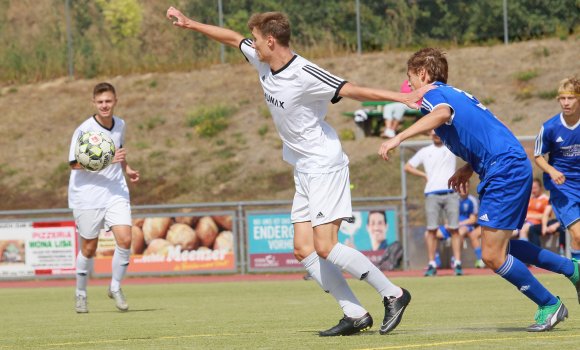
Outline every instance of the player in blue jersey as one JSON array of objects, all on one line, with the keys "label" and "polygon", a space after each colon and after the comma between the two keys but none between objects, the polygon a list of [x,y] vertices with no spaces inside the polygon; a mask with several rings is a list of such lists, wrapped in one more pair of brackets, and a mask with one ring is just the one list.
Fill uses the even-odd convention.
[{"label": "player in blue jersey", "polygon": [[526,329],[532,332],[548,331],[568,316],[568,311],[560,299],[549,292],[531,273],[525,264],[530,264],[567,276],[579,291],[580,285],[580,276],[578,263],[536,246],[526,241],[515,240],[510,242],[512,231],[521,227],[525,219],[532,182],[532,167],[523,148],[511,131],[472,95],[447,84],[448,66],[444,53],[438,49],[426,48],[414,53],[407,62],[409,82],[415,90],[431,83],[437,88],[425,93],[421,109],[425,116],[403,132],[381,145],[379,152],[383,159],[388,160],[390,152],[409,137],[434,129],[449,149],[467,162],[449,180],[449,186],[461,193],[467,192],[468,182],[474,171],[481,177],[478,192],[480,199],[480,206],[478,222],[482,228],[482,257],[487,266],[512,284],[526,296],[538,305],[534,323]]},{"label": "player in blue jersey", "polygon": [[472,246],[476,257],[475,267],[481,268],[485,267],[482,259],[480,237],[480,231],[477,226],[477,214],[479,210],[479,200],[466,192],[463,193],[460,193],[459,216],[459,233],[462,238],[469,237]]},{"label": "player in blue jersey", "polygon": [[[483,262],[481,253],[480,232],[479,226],[477,226],[477,217],[479,202],[475,197],[467,193],[460,193],[459,213],[458,224],[459,228],[458,229],[459,236],[463,239],[467,236],[470,240],[472,246],[476,257],[475,266],[477,268],[483,268],[486,266]],[[446,240],[451,238],[451,234],[445,225],[441,225],[438,229],[436,235],[439,240]],[[457,272],[457,267],[454,268],[457,275],[463,274]],[[454,266],[454,262],[450,265]],[[460,241],[460,247],[462,244]]]},{"label": "player in blue jersey", "polygon": [[[572,237],[570,250],[573,259],[580,260],[580,80],[576,78],[568,78],[561,81],[558,90],[558,98],[562,111],[545,122],[542,126],[536,140],[534,156],[536,164],[544,171],[544,180],[545,186],[550,192],[550,202],[558,220],[567,228]],[[548,161],[544,157],[545,153],[550,155]]]}]

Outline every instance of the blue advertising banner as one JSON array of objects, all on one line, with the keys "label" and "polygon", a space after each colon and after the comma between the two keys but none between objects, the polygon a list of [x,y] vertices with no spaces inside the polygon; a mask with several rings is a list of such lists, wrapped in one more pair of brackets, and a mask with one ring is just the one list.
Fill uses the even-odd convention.
[{"label": "blue advertising banner", "polygon": [[[247,246],[250,271],[269,270],[288,270],[301,269],[302,265],[293,256],[293,240],[294,232],[289,213],[271,212],[247,213],[246,220],[247,224],[248,242]],[[398,240],[397,229],[398,231],[397,213],[395,208],[374,208],[353,211],[353,222],[343,222],[339,231],[338,238],[341,243],[356,248],[375,262],[379,260],[387,245]]]}]

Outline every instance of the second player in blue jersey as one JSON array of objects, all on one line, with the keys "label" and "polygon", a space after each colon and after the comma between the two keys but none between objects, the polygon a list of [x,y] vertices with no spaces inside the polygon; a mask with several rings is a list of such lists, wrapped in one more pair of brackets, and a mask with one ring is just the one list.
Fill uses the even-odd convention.
[{"label": "second player in blue jersey", "polygon": [[510,241],[513,229],[520,228],[524,222],[532,183],[532,167],[523,148],[512,132],[481,103],[473,95],[447,84],[448,66],[444,53],[438,49],[426,48],[413,54],[407,64],[407,72],[411,86],[416,90],[430,83],[437,87],[425,94],[421,110],[425,115],[416,123],[390,140],[382,143],[379,154],[387,161],[391,151],[407,138],[434,129],[448,148],[467,163],[449,179],[449,186],[459,192],[468,192],[468,182],[474,171],[481,177],[478,189],[480,206],[478,222],[482,229],[482,257],[486,265],[513,285],[538,306],[534,323],[525,330],[533,332],[548,331],[568,316],[568,311],[560,299],[549,292],[529,271],[526,264],[533,265],[567,276],[575,286],[576,294],[580,294],[580,275],[578,263],[523,241]]}]

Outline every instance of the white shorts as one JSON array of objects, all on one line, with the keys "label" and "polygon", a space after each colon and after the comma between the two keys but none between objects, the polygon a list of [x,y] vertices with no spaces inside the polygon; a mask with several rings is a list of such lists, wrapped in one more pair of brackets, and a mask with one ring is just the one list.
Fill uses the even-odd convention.
[{"label": "white shorts", "polygon": [[125,200],[121,200],[115,202],[106,208],[90,209],[73,209],[73,214],[79,234],[85,239],[93,239],[98,238],[101,227],[108,231],[112,226],[121,225],[132,226],[130,203]]},{"label": "white shorts", "polygon": [[313,227],[340,219],[348,219],[352,218],[352,210],[349,173],[348,165],[342,169],[335,172],[310,174],[294,171],[294,178],[296,190],[293,202],[291,217],[292,223],[311,221]]}]

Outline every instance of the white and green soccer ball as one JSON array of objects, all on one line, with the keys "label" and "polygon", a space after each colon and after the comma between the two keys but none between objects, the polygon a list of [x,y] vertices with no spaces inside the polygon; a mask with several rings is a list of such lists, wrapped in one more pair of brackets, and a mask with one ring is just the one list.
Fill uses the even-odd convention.
[{"label": "white and green soccer ball", "polygon": [[102,170],[111,164],[116,150],[114,143],[110,137],[102,132],[90,131],[86,132],[83,132],[77,141],[75,149],[75,158],[80,165],[87,170],[94,172]]}]

